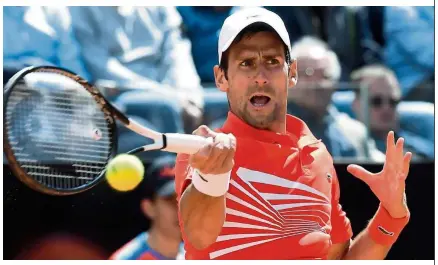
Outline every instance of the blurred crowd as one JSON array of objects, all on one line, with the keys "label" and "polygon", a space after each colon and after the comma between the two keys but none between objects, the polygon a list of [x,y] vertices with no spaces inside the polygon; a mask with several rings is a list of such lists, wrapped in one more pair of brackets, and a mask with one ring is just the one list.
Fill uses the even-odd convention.
[{"label": "blurred crowd", "polygon": [[[220,127],[227,116],[228,106],[226,95],[215,88],[213,66],[218,64],[218,35],[224,20],[232,13],[248,7],[182,7],[3,7],[3,73],[4,83],[19,70],[30,65],[55,65],[72,71],[98,86],[119,109],[140,123],[162,132],[191,132],[201,124],[216,128]],[[384,161],[386,135],[389,130],[394,130],[397,137],[404,137],[406,149],[413,152],[415,160],[434,160],[434,7],[269,7],[265,7],[278,14],[285,22],[293,46],[291,56],[298,60],[298,85],[289,91],[288,112],[304,120],[315,135],[323,141],[334,158],[378,162]],[[128,244],[128,254],[122,251],[115,253],[112,258],[134,258],[132,248],[140,253],[151,248],[140,244],[147,241],[159,248],[162,244],[175,247],[165,249],[166,253],[151,253],[157,257],[175,257],[180,249],[179,229],[174,229],[177,223],[176,208],[172,210],[166,203],[173,202],[173,194],[160,195],[161,186],[155,183],[157,197],[147,198],[139,204],[147,218],[159,220],[150,234],[142,234]],[[149,141],[124,128],[119,129],[119,152],[125,152]],[[157,153],[150,152],[141,155],[143,160],[156,162]],[[171,241],[163,240],[162,233]],[[152,232],[157,235],[148,239]]]},{"label": "blurred crowd", "polygon": [[[227,96],[215,89],[213,66],[218,64],[217,51],[218,34],[226,17],[244,7],[182,7],[4,7],[4,82],[17,71],[28,65],[55,65],[71,70],[99,86],[116,105],[129,115],[140,122],[162,132],[191,132],[202,123],[216,128],[222,125],[228,111]],[[381,161],[385,150],[385,137],[389,129],[404,137],[407,146],[417,159],[433,159],[434,47],[434,7],[265,7],[281,16],[287,26],[293,47],[293,57],[298,59],[299,84],[289,92],[289,113],[301,117],[316,135],[324,141],[335,159],[347,158]],[[123,152],[137,146],[146,140],[121,128],[119,150]]]}]

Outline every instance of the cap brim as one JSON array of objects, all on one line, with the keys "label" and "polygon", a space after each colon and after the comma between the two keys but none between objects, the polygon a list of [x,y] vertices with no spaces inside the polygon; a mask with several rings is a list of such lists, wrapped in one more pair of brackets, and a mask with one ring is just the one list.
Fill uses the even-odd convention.
[{"label": "cap brim", "polygon": [[167,182],[166,184],[157,191],[157,195],[161,197],[167,197],[176,194],[175,187],[175,181],[172,180],[172,181]]},{"label": "cap brim", "polygon": [[260,19],[260,18],[256,20],[250,20],[246,23],[242,24],[238,30],[236,30],[236,32],[222,47],[221,52],[221,56],[219,60],[219,64],[222,57],[222,53],[226,51],[231,45],[234,41],[237,36],[247,27],[253,24],[258,23],[263,23],[267,25],[273,29],[278,35],[286,46],[290,47],[290,45],[288,45],[289,41],[288,36],[284,36],[278,31],[274,25],[271,25],[271,23],[270,19]]}]

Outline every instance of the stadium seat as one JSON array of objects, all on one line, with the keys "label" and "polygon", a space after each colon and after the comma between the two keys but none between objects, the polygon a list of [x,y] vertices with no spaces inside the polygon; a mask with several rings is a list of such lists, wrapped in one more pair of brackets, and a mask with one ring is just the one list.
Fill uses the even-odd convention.
[{"label": "stadium seat", "polygon": [[215,121],[225,119],[227,115],[229,108],[226,93],[220,91],[212,85],[204,86],[204,113],[203,124],[209,125],[215,122]]},{"label": "stadium seat", "polygon": [[422,137],[434,143],[434,104],[426,102],[416,102],[401,102],[398,107],[397,110],[400,116],[400,124],[401,128],[414,134]]},{"label": "stadium seat", "polygon": [[129,116],[136,116],[141,118],[153,125],[158,131],[168,133],[184,132],[181,117],[181,106],[176,102],[161,95],[144,91],[135,90],[124,93],[114,100],[114,105],[118,107],[122,112]]},{"label": "stadium seat", "polygon": [[352,108],[352,103],[355,97],[355,95],[353,91],[338,91],[333,94],[332,99],[333,102],[337,109],[341,112],[348,114],[350,117],[355,118],[355,115]]}]

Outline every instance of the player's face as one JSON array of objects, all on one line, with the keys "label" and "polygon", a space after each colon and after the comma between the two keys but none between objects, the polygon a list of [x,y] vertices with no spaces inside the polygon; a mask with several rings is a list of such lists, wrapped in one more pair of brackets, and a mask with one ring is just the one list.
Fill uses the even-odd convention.
[{"label": "player's face", "polygon": [[400,99],[400,93],[398,93],[399,90],[392,84],[388,78],[382,77],[370,80],[369,93],[370,127],[372,131],[383,132],[387,132],[390,130],[395,130],[397,125],[398,119],[397,115],[396,110],[397,105]]},{"label": "player's face", "polygon": [[294,62],[289,69],[285,56],[284,44],[276,34],[271,32],[259,32],[250,36],[244,36],[241,41],[231,46],[228,50],[228,79],[226,79],[222,71],[216,66],[215,70],[216,82],[221,90],[227,92],[230,108],[233,113],[254,127],[262,129],[269,129],[274,130],[279,123],[284,123],[285,119],[287,99],[287,88],[295,84],[289,77],[292,73],[295,77],[296,66]]},{"label": "player's face", "polygon": [[181,239],[181,235],[180,230],[178,219],[178,211],[177,204],[176,195],[168,197],[158,197],[154,200],[154,204],[155,214],[153,218],[154,225],[164,234],[169,237],[179,240]]}]

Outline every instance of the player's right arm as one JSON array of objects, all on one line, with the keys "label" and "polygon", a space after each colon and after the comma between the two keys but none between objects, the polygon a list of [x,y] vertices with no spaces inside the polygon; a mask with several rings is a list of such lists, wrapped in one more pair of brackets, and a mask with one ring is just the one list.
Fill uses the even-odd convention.
[{"label": "player's right arm", "polygon": [[[202,126],[193,133],[206,137],[212,137],[215,141],[188,158],[188,164],[184,182],[190,181],[186,188],[183,188],[179,206],[181,223],[187,239],[192,246],[198,249],[204,249],[214,243],[219,235],[225,221],[225,196],[229,181],[230,173],[234,165],[234,155],[236,148],[236,141],[234,136],[213,132],[207,126]],[[177,169],[177,178],[181,178],[178,171]]]}]

